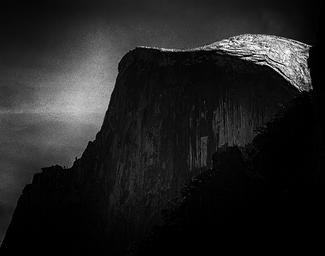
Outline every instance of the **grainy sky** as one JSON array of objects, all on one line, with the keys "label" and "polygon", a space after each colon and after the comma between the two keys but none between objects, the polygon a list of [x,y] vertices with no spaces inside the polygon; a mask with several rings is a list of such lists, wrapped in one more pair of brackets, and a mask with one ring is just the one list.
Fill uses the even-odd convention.
[{"label": "grainy sky", "polygon": [[34,172],[38,172],[41,167],[57,164],[71,166],[75,157],[80,157],[89,140],[93,140],[101,125],[116,79],[118,62],[127,51],[139,45],[143,45],[170,48],[189,48],[205,45],[232,36],[245,33],[257,33],[277,35],[313,44],[318,13],[322,0],[301,1],[291,0],[156,0],[57,0],[15,1],[0,5],[0,242],[7,227],[19,195],[25,184],[30,182]]}]

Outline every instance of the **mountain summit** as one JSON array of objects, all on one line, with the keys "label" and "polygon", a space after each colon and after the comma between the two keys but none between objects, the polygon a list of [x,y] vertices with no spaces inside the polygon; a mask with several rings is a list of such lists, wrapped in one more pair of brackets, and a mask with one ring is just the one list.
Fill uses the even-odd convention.
[{"label": "mountain summit", "polygon": [[244,34],[235,36],[204,46],[186,50],[168,49],[160,48],[164,51],[198,51],[202,50],[207,51],[214,51],[219,54],[225,54],[238,57],[242,59],[251,61],[259,65],[265,65],[270,67],[279,73],[300,91],[308,91],[312,88],[310,75],[307,61],[309,54],[309,50],[311,46],[298,41],[277,36],[272,35],[254,34]]},{"label": "mountain summit", "polygon": [[43,255],[45,251],[53,254],[64,252],[75,255],[100,255],[109,253],[117,255],[125,253],[125,249],[131,242],[143,237],[153,224],[161,223],[160,210],[172,199],[179,196],[179,192],[186,180],[204,171],[212,168],[212,155],[216,152],[224,152],[228,146],[244,146],[253,140],[254,130],[270,120],[281,103],[297,95],[299,91],[311,89],[309,73],[306,64],[309,46],[295,41],[274,36],[258,35],[242,35],[190,50],[180,50],[139,47],[129,52],[123,57],[118,66],[119,72],[103,124],[94,141],[89,143],[81,158],[75,161],[71,168],[65,169],[59,166],[44,168],[41,173],[35,174],[32,184],[27,185],[19,199],[16,209],[1,248],[3,253],[13,254],[21,248],[36,255]]}]

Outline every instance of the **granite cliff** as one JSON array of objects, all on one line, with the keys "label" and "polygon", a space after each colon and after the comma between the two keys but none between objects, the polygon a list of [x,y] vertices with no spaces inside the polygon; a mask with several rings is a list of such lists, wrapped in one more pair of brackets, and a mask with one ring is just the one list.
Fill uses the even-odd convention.
[{"label": "granite cliff", "polygon": [[217,152],[212,155],[213,167],[186,181],[181,191],[180,197],[174,199],[161,212],[164,220],[163,224],[154,226],[143,240],[132,244],[129,249],[129,256],[142,255],[208,255],[212,253],[219,255],[294,255],[298,254],[313,255],[322,250],[324,236],[320,233],[324,228],[324,201],[321,201],[322,189],[320,185],[323,174],[318,169],[314,147],[314,141],[319,138],[313,131],[316,123],[312,99],[313,93],[303,92],[297,96],[285,102],[272,119],[261,127],[251,143],[240,149],[236,146],[227,148],[224,152]]},{"label": "granite cliff", "polygon": [[280,104],[302,91],[311,89],[309,73],[307,62],[309,46],[292,40],[272,36],[254,35],[243,35],[218,42],[211,45],[188,50],[173,50],[139,47],[127,53],[119,63],[119,72],[109,106],[101,129],[93,142],[89,142],[81,158],[75,161],[72,167],[68,169],[57,166],[46,168],[34,176],[32,184],[26,186],[21,196],[1,248],[3,254],[24,248],[26,252],[31,252],[35,255],[64,252],[72,254],[101,255],[106,253],[121,254],[129,243],[142,237],[154,223],[161,223],[160,210],[170,200],[178,196],[185,181],[203,171],[212,168],[212,156],[214,152],[222,152],[229,146],[243,146],[252,141],[255,129],[269,121]]}]

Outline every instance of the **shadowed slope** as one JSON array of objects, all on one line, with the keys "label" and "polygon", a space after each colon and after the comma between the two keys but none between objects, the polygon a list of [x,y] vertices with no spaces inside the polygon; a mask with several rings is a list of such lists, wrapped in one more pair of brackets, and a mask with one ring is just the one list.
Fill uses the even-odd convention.
[{"label": "shadowed slope", "polygon": [[[53,254],[63,251],[72,254],[100,255],[105,253],[122,254],[129,243],[143,237],[152,224],[162,222],[159,211],[171,199],[177,197],[184,182],[199,173],[212,167],[211,156],[215,151],[220,152],[233,145],[243,146],[253,139],[255,129],[271,119],[280,103],[298,94],[298,90],[281,75],[272,68],[220,52],[208,50],[182,51],[165,51],[157,49],[138,48],[126,54],[119,63],[119,73],[114,91],[102,126],[94,141],[89,143],[81,158],[74,162],[74,166],[67,170],[57,166],[45,169],[34,177],[33,184],[26,187],[20,199],[2,247],[2,252],[14,253],[23,247],[35,255],[41,255],[50,248]],[[38,241],[37,249],[32,248],[33,241]]]}]

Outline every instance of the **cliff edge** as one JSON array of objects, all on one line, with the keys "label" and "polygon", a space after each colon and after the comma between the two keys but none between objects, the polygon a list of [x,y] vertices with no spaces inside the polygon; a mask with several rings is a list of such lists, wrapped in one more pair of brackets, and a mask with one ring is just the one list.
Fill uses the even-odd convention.
[{"label": "cliff edge", "polygon": [[[1,248],[3,253],[8,252],[12,253],[24,247],[26,252],[36,254],[65,252],[76,255],[87,255],[122,254],[129,243],[142,237],[154,223],[161,223],[160,209],[170,200],[178,196],[184,182],[188,179],[212,167],[211,155],[215,152],[222,152],[229,146],[243,146],[252,141],[255,129],[269,121],[281,103],[296,95],[302,90],[311,90],[309,71],[306,67],[309,46],[286,39],[273,36],[253,35],[241,35],[211,45],[189,50],[171,50],[141,47],[135,49],[126,54],[119,63],[119,72],[111,99],[103,124],[94,141],[89,143],[81,158],[75,161],[72,167],[67,169],[57,166],[43,169],[42,173],[35,175],[32,184],[26,186],[21,196]],[[281,56],[283,63],[274,56]],[[291,53],[296,52],[296,57]]]}]

